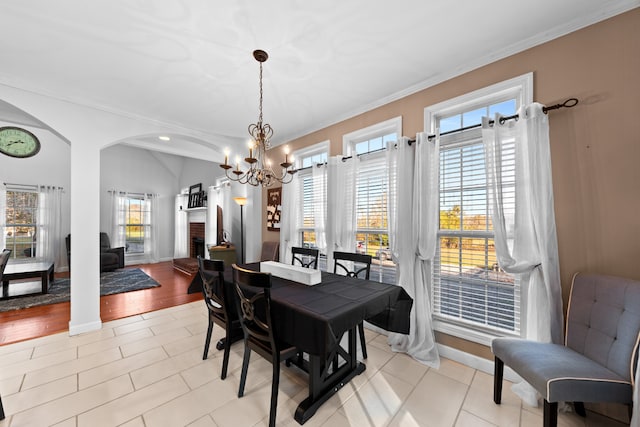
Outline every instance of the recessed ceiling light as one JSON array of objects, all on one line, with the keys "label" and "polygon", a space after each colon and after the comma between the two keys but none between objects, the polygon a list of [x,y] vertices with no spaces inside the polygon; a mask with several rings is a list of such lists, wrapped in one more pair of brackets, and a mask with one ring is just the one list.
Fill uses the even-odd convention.
[{"label": "recessed ceiling light", "polygon": [[158,138],[163,141],[170,141],[171,138],[168,136],[159,136]]}]

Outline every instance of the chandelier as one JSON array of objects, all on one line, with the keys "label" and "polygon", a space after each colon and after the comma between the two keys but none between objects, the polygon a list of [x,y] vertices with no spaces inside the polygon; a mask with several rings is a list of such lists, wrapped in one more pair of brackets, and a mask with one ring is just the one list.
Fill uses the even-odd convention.
[{"label": "chandelier", "polygon": [[280,163],[281,170],[278,174],[273,168],[271,162],[267,157],[266,152],[270,147],[270,140],[273,135],[273,129],[269,124],[263,123],[263,89],[262,80],[263,68],[262,64],[268,59],[268,54],[261,50],[255,50],[252,55],[260,63],[259,86],[259,115],[257,123],[249,125],[248,130],[251,137],[249,144],[249,156],[243,160],[249,165],[246,171],[240,170],[240,157],[237,155],[235,169],[228,163],[229,152],[225,149],[225,163],[219,166],[225,170],[225,174],[230,180],[255,186],[269,187],[277,183],[287,184],[292,181],[294,175],[297,171],[292,168],[294,158],[289,156],[288,150],[285,146],[284,162]]}]

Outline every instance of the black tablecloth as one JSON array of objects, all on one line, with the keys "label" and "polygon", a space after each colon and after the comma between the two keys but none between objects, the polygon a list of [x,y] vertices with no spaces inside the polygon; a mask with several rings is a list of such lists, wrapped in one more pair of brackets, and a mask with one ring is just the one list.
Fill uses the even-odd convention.
[{"label": "black tablecloth", "polygon": [[[364,319],[373,324],[386,330],[405,334],[409,333],[409,318],[413,300],[400,286],[347,277],[322,271],[322,283],[310,286],[272,276],[272,308],[274,324],[280,338],[296,346],[304,352],[317,355],[324,354],[334,346],[336,338],[340,338],[345,331],[353,328]],[[225,272],[225,281],[232,282],[231,269]],[[251,269],[259,270],[259,262],[244,266]]]}]

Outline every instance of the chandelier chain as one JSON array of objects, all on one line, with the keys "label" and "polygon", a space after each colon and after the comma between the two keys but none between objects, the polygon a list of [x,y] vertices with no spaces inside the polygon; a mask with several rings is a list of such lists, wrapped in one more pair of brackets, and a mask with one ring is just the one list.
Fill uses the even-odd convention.
[{"label": "chandelier chain", "polygon": [[260,127],[263,121],[263,69],[262,62],[260,62],[259,83],[259,116],[258,121]]}]

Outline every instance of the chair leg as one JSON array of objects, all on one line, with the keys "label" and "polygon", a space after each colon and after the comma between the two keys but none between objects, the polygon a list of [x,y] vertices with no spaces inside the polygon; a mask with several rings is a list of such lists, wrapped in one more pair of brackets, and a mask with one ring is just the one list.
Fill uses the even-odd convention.
[{"label": "chair leg", "polygon": [[504,362],[497,357],[495,357],[494,366],[494,402],[499,405],[501,402],[502,388],[503,380]]},{"label": "chair leg", "polygon": [[362,352],[364,360],[365,359],[367,359],[366,341],[365,338],[363,323],[361,322],[358,326],[361,344]]},{"label": "chair leg", "polygon": [[210,318],[209,321],[207,333],[205,341],[205,344],[203,356],[203,360],[207,360],[208,354],[213,327],[214,323]]},{"label": "chair leg", "polygon": [[241,372],[241,376],[238,394],[238,397],[242,397],[244,393],[244,390],[249,362],[251,353],[251,349],[245,344],[245,347],[243,360],[243,364]]},{"label": "chair leg", "polygon": [[558,403],[556,402],[551,403],[544,399],[543,420],[543,427],[557,427],[557,421]]},{"label": "chair leg", "polygon": [[4,411],[1,396],[0,399],[0,420],[1,420],[5,419],[5,415]]},{"label": "chair leg", "polygon": [[576,413],[582,417],[586,417],[586,412],[585,407],[583,402],[574,402],[574,409]]},{"label": "chair leg", "polygon": [[279,389],[280,363],[280,358],[274,357],[272,361],[273,369],[272,387],[271,396],[271,400],[269,420],[269,427],[275,427],[277,406],[278,393]]}]

